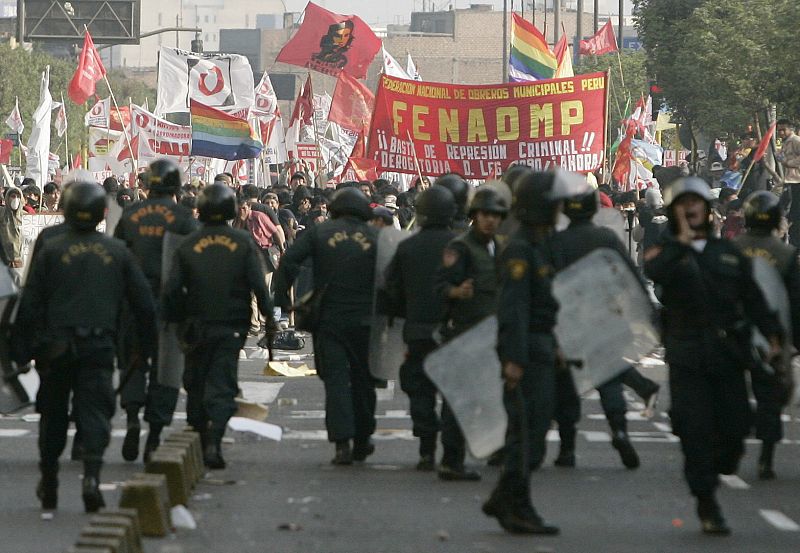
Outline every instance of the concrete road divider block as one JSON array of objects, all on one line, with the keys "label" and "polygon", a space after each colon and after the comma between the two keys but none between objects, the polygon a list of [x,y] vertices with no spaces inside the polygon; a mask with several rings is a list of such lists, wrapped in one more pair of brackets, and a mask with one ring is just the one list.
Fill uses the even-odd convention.
[{"label": "concrete road divider block", "polygon": [[193,464],[196,470],[196,476],[198,480],[202,477],[205,471],[202,453],[202,447],[199,433],[186,430],[187,431],[175,432],[166,437],[164,444],[176,442],[190,444],[190,452]]},{"label": "concrete road divider block", "polygon": [[116,538],[100,538],[80,535],[75,545],[79,548],[90,549],[105,549],[111,551],[111,553],[128,553],[124,545],[124,539]]},{"label": "concrete road divider block", "polygon": [[125,528],[105,526],[96,526],[90,525],[84,527],[81,532],[80,538],[91,538],[112,539],[120,541],[120,548],[119,553],[134,553],[133,545],[130,540],[128,533]]},{"label": "concrete road divider block", "polygon": [[[129,522],[133,533],[141,550],[141,541],[142,531],[138,513],[136,509],[126,508],[103,508],[97,516],[98,517],[107,517],[110,519],[124,519]],[[166,484],[164,481],[164,493],[166,498]]]},{"label": "concrete road divider block", "polygon": [[184,444],[162,443],[156,451],[173,455],[180,456],[184,467],[184,475],[185,479],[184,484],[188,494],[193,487],[195,481],[194,464],[188,447]]},{"label": "concrete road divider block", "polygon": [[170,532],[171,526],[169,515],[169,498],[165,476],[160,474],[136,474],[133,479],[123,483],[119,506],[126,509],[136,510],[142,535],[160,537],[166,536]]},{"label": "concrete road divider block", "polygon": [[134,527],[134,523],[129,518],[121,516],[114,516],[103,514],[90,517],[89,524],[94,527],[99,527],[118,528],[125,531],[126,538],[129,544],[129,548],[132,553],[142,553],[141,535],[138,526],[138,522]]},{"label": "concrete road divider block", "polygon": [[162,474],[166,477],[169,496],[170,507],[187,504],[190,490],[187,485],[187,478],[185,462],[185,455],[166,451],[162,452],[157,450],[151,457],[145,468],[147,473]]}]

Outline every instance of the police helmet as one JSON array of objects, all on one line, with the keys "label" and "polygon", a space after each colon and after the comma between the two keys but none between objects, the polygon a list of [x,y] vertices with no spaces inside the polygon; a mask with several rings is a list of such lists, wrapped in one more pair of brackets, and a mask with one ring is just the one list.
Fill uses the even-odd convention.
[{"label": "police helmet", "polygon": [[599,195],[597,190],[591,190],[581,194],[569,197],[564,201],[563,210],[564,214],[572,221],[591,219],[597,212],[599,204]]},{"label": "police helmet", "polygon": [[457,208],[455,199],[449,189],[437,184],[420,193],[416,202],[416,219],[418,224],[423,228],[433,226],[447,226],[451,224],[453,219],[457,212]]},{"label": "police helmet", "polygon": [[525,175],[518,179],[516,183],[512,205],[512,212],[521,223],[534,224],[554,225],[559,211],[561,198],[555,193],[556,183],[556,172],[534,172]]},{"label": "police helmet", "polygon": [[328,207],[333,219],[347,215],[356,217],[366,221],[372,218],[372,213],[369,200],[360,189],[353,187],[345,187],[335,192]]},{"label": "police helmet", "polygon": [[464,213],[468,202],[469,186],[463,177],[455,173],[446,173],[436,179],[435,184],[442,186],[450,191],[454,198],[457,208],[457,213]]},{"label": "police helmet", "polygon": [[508,200],[494,187],[485,185],[478,188],[470,201],[468,214],[471,216],[480,211],[497,214],[505,217],[509,210]]},{"label": "police helmet", "polygon": [[66,190],[64,194],[64,216],[67,223],[77,230],[86,231],[94,230],[105,217],[106,201],[105,190],[95,182],[91,181],[80,180],[72,183]]},{"label": "police helmet", "polygon": [[664,204],[669,207],[680,197],[687,194],[694,194],[702,198],[709,205],[713,198],[709,186],[703,179],[693,176],[678,178],[671,185],[667,186],[663,194]]},{"label": "police helmet", "polygon": [[533,172],[533,171],[528,165],[522,164],[514,164],[507,168],[505,172],[502,175],[502,181],[504,182],[513,190],[517,181],[522,177]]},{"label": "police helmet", "polygon": [[148,189],[153,192],[166,194],[170,195],[177,194],[181,186],[181,172],[179,167],[174,161],[167,159],[158,159],[149,165],[146,178]]},{"label": "police helmet", "polygon": [[197,201],[198,217],[201,222],[208,224],[223,224],[227,221],[236,217],[237,211],[237,206],[236,195],[232,189],[222,184],[211,184],[203,189]]},{"label": "police helmet", "polygon": [[779,227],[783,212],[779,199],[776,195],[768,191],[759,191],[751,194],[744,203],[744,211],[746,226],[751,229],[756,229],[773,230]]}]

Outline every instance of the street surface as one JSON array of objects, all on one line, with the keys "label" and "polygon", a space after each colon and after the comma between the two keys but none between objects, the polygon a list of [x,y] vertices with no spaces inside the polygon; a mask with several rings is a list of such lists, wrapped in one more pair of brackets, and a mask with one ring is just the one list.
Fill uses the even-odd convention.
[{"label": "street surface", "polygon": [[[596,393],[584,400],[576,470],[558,469],[551,464],[558,450],[557,432],[551,432],[547,464],[532,478],[533,502],[542,515],[562,528],[559,537],[512,536],[505,533],[479,510],[498,478],[498,470],[473,460],[485,477],[478,483],[440,482],[434,473],[416,473],[417,442],[411,435],[407,399],[397,385],[379,391],[377,452],[363,464],[345,468],[329,465],[334,450],[325,437],[323,387],[316,377],[262,377],[264,359],[241,360],[240,377],[245,396],[269,405],[269,422],[285,428],[282,442],[267,441],[250,434],[228,431],[223,451],[229,469],[209,473],[196,487],[188,507],[198,523],[197,530],[179,530],[169,538],[144,540],[146,553],[545,553],[800,552],[800,464],[800,412],[786,417],[787,444],[779,446],[775,466],[779,479],[762,483],[756,477],[757,443],[751,440],[738,477],[730,477],[721,485],[719,499],[734,534],[727,538],[703,536],[681,470],[682,458],[677,439],[669,433],[665,368],[657,358],[648,359],[642,372],[663,384],[658,413],[651,421],[638,415],[642,406],[629,391],[629,430],[643,463],[638,471],[625,470],[612,446]],[[30,408],[15,416],[0,418],[0,550],[4,553],[46,553],[66,551],[88,520],[80,498],[81,464],[62,459],[59,508],[53,520],[42,521],[34,490],[37,479],[36,416]],[[106,503],[116,505],[119,484],[142,467],[141,462],[125,463],[119,454],[126,424],[118,412],[102,478]],[[185,425],[185,399],[182,395],[173,428]],[[244,351],[258,355],[252,339]]]}]

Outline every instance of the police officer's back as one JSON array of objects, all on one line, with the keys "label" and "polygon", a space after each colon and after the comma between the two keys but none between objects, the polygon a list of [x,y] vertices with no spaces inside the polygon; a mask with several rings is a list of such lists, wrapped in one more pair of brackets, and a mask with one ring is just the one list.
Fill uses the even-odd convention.
[{"label": "police officer's back", "polygon": [[300,272],[301,263],[309,259],[313,262],[314,293],[319,297],[318,323],[312,328],[318,374],[324,383],[326,392],[326,425],[329,441],[336,443],[336,451],[332,463],[338,465],[349,465],[354,461],[362,461],[375,450],[370,438],[376,428],[374,414],[376,398],[373,380],[368,369],[369,337],[369,321],[372,311],[377,243],[377,230],[366,223],[372,214],[367,197],[358,189],[349,186],[337,191],[333,196],[329,207],[332,219],[316,225],[305,231],[285,253],[277,272],[275,293],[276,301],[282,308],[289,308],[289,290]]},{"label": "police officer's back", "polygon": [[[149,195],[147,199],[133,204],[124,211],[113,233],[116,237],[124,240],[140,264],[150,284],[153,296],[157,298],[161,295],[162,266],[164,239],[167,233],[184,236],[198,227],[189,209],[176,203],[176,197],[181,185],[181,172],[179,166],[171,160],[160,159],[150,164],[144,176]],[[130,462],[138,458],[140,429],[139,412],[144,406],[144,418],[150,426],[144,452],[144,460],[148,461],[150,453],[159,446],[161,430],[172,422],[172,415],[177,404],[178,390],[160,384],[156,376],[157,342],[151,351],[142,349],[135,334],[128,333],[122,337],[122,353],[120,361],[126,372],[123,377],[125,384],[121,391],[121,405],[126,412],[128,430],[122,445],[122,457]]]},{"label": "police officer's back", "polygon": [[231,228],[226,222],[236,216],[236,198],[232,189],[220,184],[205,187],[198,200],[202,228],[190,234],[176,251],[168,280],[165,285],[161,304],[165,321],[183,324],[187,352],[184,385],[187,391],[187,421],[200,432],[204,447],[204,461],[209,468],[225,468],[225,462],[221,454],[221,443],[228,420],[236,413],[237,369],[239,353],[245,342],[251,314],[251,293],[256,295],[259,310],[272,325],[272,306],[266,284],[263,263],[254,241],[246,231]]},{"label": "police officer's back", "polygon": [[[747,197],[744,207],[747,232],[735,238],[734,242],[748,258],[760,258],[775,269],[783,282],[788,296],[790,317],[793,336],[789,337],[796,348],[800,343],[800,265],[797,248],[784,242],[774,235],[784,214],[778,197],[770,191],[758,191]],[[757,439],[763,441],[758,464],[759,478],[767,480],[776,478],[773,466],[775,446],[783,439],[783,427],[781,413],[792,387],[790,367],[779,365],[777,370],[766,370],[762,365],[756,365],[751,372],[751,386],[757,403],[755,423]]]},{"label": "police officer's back", "polygon": [[448,189],[437,184],[420,193],[416,203],[416,221],[421,230],[399,244],[397,251],[386,272],[386,293],[389,314],[406,318],[403,335],[408,348],[408,354],[400,369],[400,386],[409,396],[414,435],[420,438],[418,470],[429,471],[435,468],[435,453],[439,424],[436,408],[437,389],[424,372],[423,365],[425,357],[438,346],[433,338],[434,330],[442,320],[445,305],[441,296],[436,292],[434,276],[441,262],[444,248],[456,236],[450,227],[457,208],[452,194]]},{"label": "police officer's back", "polygon": [[132,320],[144,342],[149,344],[154,338],[154,302],[144,275],[122,242],[95,231],[105,212],[105,193],[101,187],[91,181],[74,183],[65,194],[65,217],[69,228],[45,241],[31,266],[18,315],[19,335],[32,337],[17,362],[27,362],[31,356],[36,357],[41,383],[37,398],[37,409],[40,413],[40,466],[42,478],[36,491],[44,509],[53,509],[57,507],[58,461],[66,443],[69,395],[74,394],[75,413],[83,435],[84,455],[83,501],[87,512],[95,512],[105,504],[98,486],[103,454],[109,442],[114,403],[112,380],[116,334],[123,300],[130,305]]}]

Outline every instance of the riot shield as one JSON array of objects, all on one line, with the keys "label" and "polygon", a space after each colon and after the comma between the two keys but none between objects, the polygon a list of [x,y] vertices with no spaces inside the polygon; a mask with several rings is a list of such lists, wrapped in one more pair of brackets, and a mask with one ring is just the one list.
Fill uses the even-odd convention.
[{"label": "riot shield", "polygon": [[626,230],[626,222],[621,212],[614,208],[600,208],[593,217],[592,220],[595,225],[605,227],[613,230],[623,244],[627,244],[628,238],[628,234]]},{"label": "riot shield", "polygon": [[[792,335],[791,312],[789,297],[782,278],[778,271],[763,258],[759,257],[751,258],[753,270],[753,278],[760,290],[771,311],[776,313],[787,338],[781,357],[780,364],[777,368],[780,374],[781,379],[789,379],[785,381],[787,386],[791,387],[790,383],[793,379],[792,370],[792,348],[791,339]],[[752,340],[754,346],[764,359],[769,349],[769,342],[755,327]],[[776,369],[763,361],[762,366],[767,373],[773,374]]]},{"label": "riot shield", "polygon": [[0,268],[0,369],[2,376],[0,383],[0,413],[5,414],[16,411],[30,404],[32,399],[18,378],[20,373],[19,369],[11,359],[10,350],[12,317],[17,303],[18,293],[12,277],[8,268]]},{"label": "riot shield", "polygon": [[[165,386],[177,389],[181,389],[184,369],[184,356],[179,344],[177,332],[177,325],[173,323],[160,323],[159,328],[158,361],[157,366],[157,378],[159,383]],[[162,254],[162,283],[166,283],[170,273],[174,254],[186,236],[168,232],[164,235]]]},{"label": "riot shield", "polygon": [[373,303],[373,314],[371,322],[369,353],[369,366],[371,374],[377,379],[386,380],[396,379],[405,355],[405,345],[402,335],[404,320],[399,318],[393,318],[380,314],[378,307],[378,291],[385,286],[385,273],[395,253],[400,242],[411,236],[411,232],[390,227],[382,228],[378,237],[375,273],[375,293]]},{"label": "riot shield", "polygon": [[115,229],[121,218],[124,210],[119,205],[114,197],[108,195],[107,200],[107,212],[105,220],[105,234],[112,236],[114,235]]},{"label": "riot shield", "polygon": [[592,252],[557,274],[553,282],[553,294],[560,304],[555,332],[562,353],[571,364],[576,383],[581,393],[597,387],[626,370],[630,365],[649,353],[659,344],[659,336],[652,323],[654,311],[647,294],[633,272],[619,253],[608,248],[600,248]]},{"label": "riot shield", "polygon": [[504,445],[507,425],[507,416],[503,402],[503,385],[500,362],[496,352],[498,327],[497,318],[492,315],[467,331],[457,336],[427,356],[424,365],[425,372],[448,402],[464,435],[471,454],[477,458],[486,458]]}]

